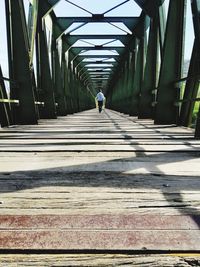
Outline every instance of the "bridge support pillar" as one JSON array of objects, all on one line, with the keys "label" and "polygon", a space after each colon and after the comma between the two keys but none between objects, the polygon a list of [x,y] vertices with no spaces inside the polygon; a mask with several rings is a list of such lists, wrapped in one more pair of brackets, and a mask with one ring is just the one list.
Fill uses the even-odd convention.
[{"label": "bridge support pillar", "polygon": [[29,50],[30,52],[27,27],[24,8],[23,4],[23,0],[9,1],[5,0],[7,27],[8,49],[9,67],[10,79],[17,82],[14,84],[10,83],[10,95],[11,99],[15,99],[19,100],[19,106],[13,106],[12,111],[14,120],[13,123],[18,124],[37,124],[37,114],[35,104],[34,88],[33,87],[32,73],[31,69],[29,65]]},{"label": "bridge support pillar", "polygon": [[138,117],[142,119],[151,118],[152,118],[153,114],[153,106],[152,108],[153,100],[153,91],[156,87],[157,75],[157,71],[158,49],[158,37],[159,35],[158,20],[157,16],[151,20],[150,28],[148,45],[147,49],[146,62],[145,68],[144,77],[142,85],[141,92],[139,107],[139,113]]},{"label": "bridge support pillar", "polygon": [[[3,127],[9,126],[12,122],[10,106],[9,103],[0,103],[0,126]],[[4,82],[3,80],[0,80],[0,98],[3,99],[8,99],[7,94]],[[0,67],[0,77],[2,77],[3,76],[1,66]]]},{"label": "bridge support pillar", "polygon": [[131,105],[130,110],[131,108],[131,113],[130,115],[134,116],[138,116],[139,110],[139,105],[141,89],[144,71],[144,45],[145,47],[144,41],[144,37],[141,37],[139,41],[138,50],[136,56],[136,68],[134,74],[133,85],[133,89]]},{"label": "bridge support pillar", "polygon": [[[64,79],[62,69],[63,66],[62,61],[62,54],[60,56],[59,51],[59,49],[61,49],[60,53],[62,53],[62,48],[62,47],[59,47],[58,43],[56,40],[55,35],[56,37],[55,30],[54,28],[54,35],[53,35],[55,39],[53,41],[53,65],[54,79],[55,95],[56,103],[58,104],[57,109],[57,115],[59,116],[63,116],[67,115],[66,99],[64,89]],[[63,42],[61,38],[62,45],[63,46]]]},{"label": "bridge support pillar", "polygon": [[179,92],[178,88],[175,88],[175,81],[181,78],[181,70],[183,54],[184,23],[185,12],[186,8],[186,1],[177,1],[171,0],[169,4],[168,18],[166,27],[162,57],[161,67],[159,79],[157,98],[157,103],[155,111],[155,124],[174,124],[178,122],[179,111],[179,107],[174,104],[179,98]]},{"label": "bridge support pillar", "polygon": [[36,42],[37,44],[37,60],[38,82],[38,86],[40,91],[39,95],[40,99],[40,101],[44,102],[44,106],[40,111],[40,116],[41,118],[52,119],[56,118],[56,109],[54,92],[53,81],[51,74],[49,58],[48,46],[46,36],[46,29],[44,17],[46,15],[44,10],[45,10],[43,1],[39,1],[38,12],[37,34]]}]

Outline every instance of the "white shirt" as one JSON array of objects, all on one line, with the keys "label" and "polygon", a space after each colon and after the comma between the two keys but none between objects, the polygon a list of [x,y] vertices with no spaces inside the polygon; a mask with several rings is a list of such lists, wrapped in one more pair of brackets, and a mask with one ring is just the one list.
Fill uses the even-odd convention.
[{"label": "white shirt", "polygon": [[97,101],[103,101],[105,98],[103,93],[101,92],[99,92],[96,97]]}]

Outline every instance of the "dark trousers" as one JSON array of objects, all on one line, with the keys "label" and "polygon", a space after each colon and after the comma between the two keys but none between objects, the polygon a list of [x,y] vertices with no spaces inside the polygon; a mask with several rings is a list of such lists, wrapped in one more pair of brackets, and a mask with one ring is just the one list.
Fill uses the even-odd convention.
[{"label": "dark trousers", "polygon": [[103,101],[98,101],[98,105],[99,113],[101,113],[103,104]]}]

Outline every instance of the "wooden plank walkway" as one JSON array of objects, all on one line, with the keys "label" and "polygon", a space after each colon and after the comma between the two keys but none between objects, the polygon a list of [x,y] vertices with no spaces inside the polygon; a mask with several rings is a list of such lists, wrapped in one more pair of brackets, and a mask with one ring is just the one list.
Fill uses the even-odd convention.
[{"label": "wooden plank walkway", "polygon": [[[200,141],[193,138],[193,130],[172,125],[155,125],[149,120],[141,120],[108,110],[99,115],[96,110],[91,110],[53,120],[41,120],[39,125],[27,126],[16,126],[0,130],[0,251],[0,266],[77,266],[131,266],[135,265],[144,266],[200,266],[200,193]],[[24,253],[27,249],[29,254]]]}]

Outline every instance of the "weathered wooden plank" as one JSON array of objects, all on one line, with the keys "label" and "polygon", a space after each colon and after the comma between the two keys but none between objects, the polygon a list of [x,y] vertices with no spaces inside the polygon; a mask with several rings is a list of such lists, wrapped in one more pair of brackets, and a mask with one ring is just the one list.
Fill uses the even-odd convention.
[{"label": "weathered wooden plank", "polygon": [[[76,140],[76,139],[54,139],[46,139],[48,138],[42,139],[33,139],[29,138],[21,139],[16,138],[12,139],[2,139],[1,142],[1,146],[6,145],[12,146],[17,145],[22,145],[24,146],[32,144],[35,145],[57,145],[55,144],[62,145],[74,145],[87,144],[116,145],[125,145],[123,144],[130,145],[147,145],[147,149],[149,144],[150,145],[163,145],[161,146],[170,145],[183,145],[185,141],[181,140],[152,140],[146,141],[148,140],[139,140],[135,141],[123,140],[123,136],[121,139],[99,139],[101,138],[97,139],[93,138],[83,139],[80,138]],[[186,144],[187,146],[192,145],[199,144],[199,140],[194,140],[192,141],[188,141]]]},{"label": "weathered wooden plank", "polygon": [[60,144],[50,145],[46,144],[46,145],[35,144],[24,145],[24,146],[20,144],[18,145],[7,146],[3,144],[0,145],[0,150],[1,152],[5,151],[5,152],[9,151],[18,152],[16,151],[23,152],[29,151],[36,152],[40,152],[45,151],[43,152],[66,151],[80,152],[83,151],[92,151],[99,152],[108,151],[112,152],[117,151],[117,152],[124,151],[143,152],[147,151],[160,152],[168,151],[179,152],[200,152],[200,144],[188,145],[149,145],[115,145],[99,145],[97,144],[93,145],[89,144],[85,145],[81,144],[77,145],[58,145]]},{"label": "weathered wooden plank", "polygon": [[155,230],[141,231],[137,230],[135,231],[125,230],[117,231],[118,230],[107,231],[103,230],[93,231],[80,230],[82,231],[72,230],[30,230],[32,231],[24,230],[0,231],[0,249],[33,249],[42,250],[46,249],[61,250],[124,250],[139,250],[146,251],[150,250],[157,251],[188,251],[199,250],[200,246],[200,230],[195,230],[189,231],[183,230],[173,231],[164,230],[166,231]]},{"label": "weathered wooden plank", "polygon": [[[0,235],[2,242],[2,247],[14,248],[18,244],[20,248],[55,248],[71,248],[122,249],[142,249],[163,249],[198,250],[199,246],[200,184],[199,156],[200,142],[193,139],[193,130],[172,126],[156,126],[149,120],[142,121],[109,111],[100,115],[95,111],[91,111],[52,120],[42,120],[38,126],[18,126],[8,129],[0,129],[1,146],[0,159],[0,213],[7,215],[7,222],[2,223]],[[23,220],[12,220],[17,215]],[[160,246],[161,238],[166,239]],[[46,266],[38,261],[38,266]],[[42,217],[42,222],[38,219]]]},{"label": "weathered wooden plank", "polygon": [[120,214],[118,215],[52,215],[32,215],[28,216],[18,215],[13,216],[11,215],[0,215],[0,231],[4,230],[23,229],[33,230],[49,229],[53,230],[57,229],[86,230],[135,230],[155,230],[199,230],[200,220],[200,216],[195,215],[189,216],[146,215],[140,215],[132,214],[130,215]]},{"label": "weathered wooden plank", "polygon": [[0,255],[0,266],[3,267],[25,267],[23,266],[30,267],[41,266],[45,267],[60,266],[70,267],[85,266],[98,267],[119,266],[123,266],[130,267],[135,266],[150,267],[148,266],[157,267],[165,266],[170,267],[180,266],[182,267],[195,266],[199,266],[200,262],[200,256],[196,254],[169,255],[170,254],[158,255],[160,254],[148,255],[150,254],[142,255],[114,254],[78,254],[66,254],[36,254],[38,255],[30,254],[24,254]]}]

